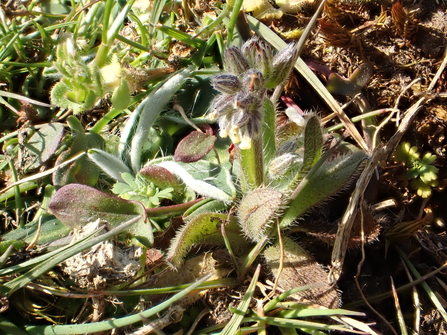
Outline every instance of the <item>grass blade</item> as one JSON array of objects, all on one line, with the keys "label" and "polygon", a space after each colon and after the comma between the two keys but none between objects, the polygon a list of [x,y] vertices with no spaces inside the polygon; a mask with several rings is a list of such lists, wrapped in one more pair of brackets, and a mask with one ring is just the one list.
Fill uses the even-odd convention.
[{"label": "grass blade", "polygon": [[237,313],[233,314],[232,318],[222,331],[220,335],[231,335],[236,334],[244,317],[244,316],[247,311],[251,301],[251,299],[254,293],[260,272],[261,268],[259,264],[255,272],[248,288],[244,296],[244,297],[240,303],[237,308]]}]

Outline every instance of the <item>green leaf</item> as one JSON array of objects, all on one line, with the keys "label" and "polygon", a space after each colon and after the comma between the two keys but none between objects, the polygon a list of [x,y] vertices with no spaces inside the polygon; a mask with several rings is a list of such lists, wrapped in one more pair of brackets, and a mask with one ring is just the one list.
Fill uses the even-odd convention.
[{"label": "green leaf", "polygon": [[135,182],[135,177],[129,173],[125,173],[127,172],[121,174],[122,178],[125,182],[126,183],[131,187],[131,189],[135,190],[139,187],[136,181]]},{"label": "green leaf", "polygon": [[339,94],[349,96],[353,96],[361,92],[362,89],[366,84],[371,76],[373,71],[372,66],[368,63],[364,63],[360,65],[348,79],[346,79],[335,73],[333,73],[329,76],[327,84],[327,88],[331,94]]},{"label": "green leaf", "polygon": [[24,144],[33,160],[32,163],[26,167],[30,169],[35,169],[39,167],[49,159],[50,159],[58,147],[63,135],[64,131],[64,125],[60,123],[49,123],[41,128]]},{"label": "green leaf", "polygon": [[323,139],[321,125],[319,120],[317,116],[314,115],[307,121],[304,133],[304,153],[303,164],[301,170],[290,184],[289,187],[291,189],[295,189],[304,176],[306,175],[317,162],[321,158],[323,146]]},{"label": "green leaf", "polygon": [[410,142],[402,142],[397,149],[394,155],[395,160],[406,164],[410,164],[414,161],[419,160],[419,154],[417,151],[417,147],[413,146],[412,148]]},{"label": "green leaf", "polygon": [[[147,182],[155,185],[158,189],[162,190],[161,192],[166,189],[169,190],[170,197],[174,202],[179,203],[185,201],[189,196],[188,192],[185,192],[185,186],[179,182],[175,176],[170,172],[166,169],[159,166],[154,165],[150,165],[142,168],[139,173]],[[193,197],[193,192],[189,192]],[[166,197],[163,195],[164,198],[168,198]]]},{"label": "green leaf", "polygon": [[30,334],[24,331],[6,318],[2,316],[0,316],[0,330],[1,328],[3,334],[20,335],[28,335]]},{"label": "green leaf", "polygon": [[289,207],[286,211],[281,221],[281,228],[286,228],[297,218],[305,213],[310,208],[326,198],[334,195],[341,190],[349,185],[349,181],[359,170],[359,166],[366,156],[362,151],[358,151],[351,154],[337,158],[330,162],[326,162],[315,171],[311,170],[309,174],[306,176],[301,188],[294,199],[290,202]]},{"label": "green leaf", "polygon": [[95,92],[87,88],[79,89],[73,92],[73,88],[68,86],[65,82],[61,81],[54,86],[51,91],[51,103],[62,108],[65,108],[73,110],[73,113],[76,114],[87,110],[93,107],[96,101],[99,97],[95,94]]},{"label": "green leaf", "polygon": [[[81,157],[80,159],[67,166],[60,168],[53,173],[53,185],[58,188],[70,183],[79,183],[92,186],[96,184],[99,176],[99,170],[97,166],[86,157]],[[56,164],[60,164],[78,154],[90,148],[96,148],[101,149],[104,145],[104,141],[100,135],[92,133],[86,133],[84,128],[76,116],[69,116],[67,121],[73,133],[73,137],[70,142],[67,143],[68,149],[61,153],[56,162]]]},{"label": "green leaf", "polygon": [[175,29],[167,26],[162,26],[158,25],[156,28],[167,35],[172,37],[182,42],[195,48],[200,48],[205,42],[202,40],[198,38],[191,38],[191,35]]},{"label": "green leaf", "polygon": [[175,188],[180,186],[180,184],[171,172],[166,169],[156,165],[149,165],[141,169],[139,173],[149,182],[154,183],[158,187],[162,189],[169,187]]},{"label": "green leaf", "polygon": [[414,179],[410,181],[410,187],[411,189],[416,190],[418,195],[423,198],[427,198],[430,197],[431,193],[432,193],[431,186],[425,183],[420,179]]},{"label": "green leaf", "polygon": [[437,179],[437,175],[438,169],[435,167],[431,165],[426,165],[421,172],[420,175],[421,180],[425,183],[428,183]]},{"label": "green leaf", "polygon": [[122,110],[126,109],[129,105],[132,91],[131,93],[129,87],[129,86],[126,80],[122,80],[120,86],[115,89],[112,95],[111,100],[113,108],[117,110]]},{"label": "green leaf", "polygon": [[420,173],[420,172],[418,168],[411,168],[406,172],[405,177],[408,179],[413,179],[419,177]]},{"label": "green leaf", "polygon": [[276,130],[276,111],[273,103],[267,98],[263,100],[263,113],[264,115],[263,132],[262,136],[263,140],[263,146],[264,162],[270,162],[275,157],[276,151],[275,128]]},{"label": "green leaf", "polygon": [[88,157],[99,167],[106,173],[111,177],[117,181],[123,181],[121,174],[123,173],[127,173],[131,174],[132,172],[124,162],[120,158],[109,153],[103,150],[97,149],[89,149],[88,152]]},{"label": "green leaf", "polygon": [[130,192],[134,189],[126,183],[122,183],[118,182],[113,185],[112,192],[115,194],[120,195],[125,193]]},{"label": "green leaf", "polygon": [[304,160],[303,167],[304,171],[307,167],[312,167],[321,157],[322,150],[323,146],[323,140],[321,126],[318,117],[313,116],[307,121],[304,136]]},{"label": "green leaf", "polygon": [[2,242],[0,242],[0,252],[4,252],[3,246],[9,241],[14,241],[19,240],[26,243],[31,243],[38,233],[37,244],[44,244],[52,242],[65,236],[71,231],[70,229],[52,216],[47,214],[42,216],[40,220],[35,220],[28,223],[23,227],[19,227],[3,235],[2,236]]},{"label": "green leaf", "polygon": [[126,125],[123,131],[120,144],[120,156],[123,161],[129,161],[135,175],[141,169],[141,157],[143,148],[148,138],[149,134],[148,129],[150,129],[161,112],[173,96],[184,84],[191,72],[191,69],[185,69],[180,72],[175,74],[160,86],[150,93],[150,95],[143,100],[133,112]]},{"label": "green leaf", "polygon": [[422,159],[422,163],[427,165],[432,164],[433,164],[437,157],[437,156],[430,153],[426,153],[423,157]]},{"label": "green leaf", "polygon": [[258,266],[255,272],[248,288],[247,289],[245,294],[234,313],[232,317],[220,334],[223,335],[229,335],[238,334],[238,329],[240,328],[242,321],[250,306],[251,300],[255,291],[256,286],[259,276],[261,268],[262,267]]},{"label": "green leaf", "polygon": [[[188,187],[197,193],[201,195],[223,201],[228,203],[233,201],[235,190],[229,172],[224,166],[219,166],[202,160],[195,163],[185,163],[166,161],[157,164],[157,165],[166,169],[176,176]],[[209,180],[209,182],[205,182],[204,180]]]},{"label": "green leaf", "polygon": [[234,243],[234,245],[245,245],[246,241],[242,238],[239,226],[237,220],[234,216],[228,216],[227,214],[213,213],[202,213],[194,217],[179,230],[172,242],[168,252],[166,258],[176,268],[180,267],[183,263],[185,257],[191,248],[196,244],[207,244],[225,246],[225,243],[221,231],[221,225],[224,224],[226,233],[230,241]]},{"label": "green leaf", "polygon": [[273,219],[279,216],[283,198],[283,194],[277,190],[266,188],[257,189],[243,197],[238,210],[238,216],[240,224],[246,236],[257,243],[267,235],[272,225]]},{"label": "green leaf", "polygon": [[221,201],[208,198],[205,198],[185,211],[183,215],[184,220],[187,221],[191,220],[194,216],[208,212],[220,212],[227,209],[229,207],[225,203]]}]

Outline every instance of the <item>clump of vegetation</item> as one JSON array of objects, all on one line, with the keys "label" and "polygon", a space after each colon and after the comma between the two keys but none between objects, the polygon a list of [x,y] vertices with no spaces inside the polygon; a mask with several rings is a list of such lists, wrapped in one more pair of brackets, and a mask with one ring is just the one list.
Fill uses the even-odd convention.
[{"label": "clump of vegetation", "polygon": [[[421,22],[401,4],[379,6],[377,1],[368,1],[359,9],[355,1],[255,1],[200,2],[182,1],[49,1],[9,2],[0,8],[0,93],[0,141],[3,145],[0,168],[5,187],[0,191],[0,209],[3,219],[0,258],[0,329],[16,334],[117,332],[115,331],[145,333],[166,329],[167,333],[233,334],[256,329],[261,335],[270,327],[284,334],[360,331],[375,334],[370,325],[351,319],[365,313],[344,309],[336,281],[342,284],[351,274],[341,277],[345,251],[376,241],[380,233],[378,205],[361,199],[357,190],[366,188],[375,162],[370,156],[388,161],[378,140],[386,137],[380,132],[400,106],[375,110],[364,91],[376,82],[376,64],[366,60],[370,32],[384,33],[388,14],[398,29],[399,48],[406,49]],[[404,142],[395,154],[408,168],[407,176],[424,197],[437,181],[436,156],[427,154],[420,158],[416,150]],[[312,58],[321,56],[323,61],[306,63],[299,57],[304,48],[316,48]],[[411,231],[396,224],[409,238],[426,220],[416,220]],[[300,99],[291,99],[298,79]],[[391,40],[384,53],[392,57],[406,54],[390,52]],[[351,117],[350,102],[355,102],[357,116]],[[286,44],[279,36],[300,40]],[[380,20],[367,16],[382,11]],[[337,28],[339,33],[328,34],[328,28]],[[400,68],[412,67],[412,58]],[[417,64],[422,68],[439,60]],[[331,121],[331,112],[343,122]],[[347,26],[362,23],[362,30]],[[348,194],[355,188],[346,210]],[[365,49],[360,58],[352,53]],[[393,150],[400,138],[387,147]],[[333,132],[346,127],[345,134]],[[326,257],[333,246],[331,261]],[[197,322],[206,314],[206,322]]]},{"label": "clump of vegetation", "polygon": [[405,176],[410,182],[410,188],[417,191],[417,194],[423,198],[426,198],[430,196],[434,187],[438,186],[438,182],[437,178],[438,168],[433,165],[437,157],[435,155],[428,152],[421,158],[417,147],[412,145],[408,142],[402,142],[399,146],[394,155],[395,160],[406,165],[407,169]]},{"label": "clump of vegetation", "polygon": [[106,96],[106,94],[112,94],[111,98],[112,106],[116,109],[123,109],[127,108],[132,90],[125,75],[125,71],[118,61],[116,54],[111,57],[110,64],[104,65],[102,68],[98,67],[94,61],[86,62],[82,57],[72,37],[68,37],[65,42],[61,43],[56,50],[56,60],[53,64],[62,77],[60,81],[54,85],[51,91],[51,101],[54,105],[69,109],[75,114],[92,109],[98,101]]}]

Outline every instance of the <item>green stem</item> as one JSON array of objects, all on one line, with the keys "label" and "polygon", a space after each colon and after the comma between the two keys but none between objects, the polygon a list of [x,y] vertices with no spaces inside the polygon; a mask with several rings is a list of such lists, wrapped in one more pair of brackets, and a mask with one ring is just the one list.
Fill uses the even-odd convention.
[{"label": "green stem", "polygon": [[275,128],[276,124],[276,113],[274,105],[270,99],[265,98],[263,101],[263,113],[264,117],[263,124],[263,131],[262,135],[263,139],[263,158],[266,165],[268,165],[271,160],[275,158],[276,152]]},{"label": "green stem", "polygon": [[[351,118],[351,121],[355,123],[367,118],[369,118],[380,115],[386,113],[396,111],[392,108],[383,108],[385,109],[381,109],[364,113],[364,114],[359,115]],[[342,123],[339,123],[334,125],[327,128],[325,130],[329,133],[343,128],[346,126]]]},{"label": "green stem", "polygon": [[227,46],[230,46],[233,39],[233,34],[235,26],[236,26],[237,18],[242,7],[243,1],[244,0],[236,0],[233,6],[227,30]]},{"label": "green stem", "polygon": [[102,42],[99,48],[96,56],[94,61],[96,66],[100,68],[104,66],[109,55],[112,46],[123,24],[125,18],[129,12],[135,0],[129,0],[126,4],[121,10],[114,20],[111,25],[109,21],[110,17],[110,12],[112,8],[116,1],[107,0],[103,22]]},{"label": "green stem", "polygon": [[205,27],[191,38],[196,38],[205,33],[207,33],[211,31],[219,25],[226,17],[229,12],[230,8],[231,7],[227,4],[223,10],[215,20],[209,25]]},{"label": "green stem", "polygon": [[264,181],[264,175],[263,152],[263,143],[262,136],[256,135],[252,140],[252,146],[250,149],[240,150],[241,166],[245,176],[246,181],[246,185],[249,190],[256,188],[262,185]]},{"label": "green stem", "polygon": [[267,244],[268,243],[271,236],[267,235],[259,241],[256,245],[244,259],[243,262],[240,267],[240,272],[238,275],[239,281],[242,281],[248,269],[253,263]]},{"label": "green stem", "polygon": [[177,213],[175,212],[182,213],[183,213],[192,206],[199,202],[203,200],[203,198],[199,198],[185,203],[175,205],[167,206],[152,208],[147,208],[146,210],[146,214],[150,217],[154,217],[166,214]]},{"label": "green stem", "polygon": [[[18,185],[17,185],[15,187],[14,185],[15,199],[16,210],[15,208],[16,216],[16,221],[19,227],[23,228],[24,224],[21,217],[22,215],[22,208],[24,208],[24,204],[21,196],[20,189]],[[9,160],[9,166],[11,170],[14,182],[18,182],[18,176],[14,164],[12,160]]]},{"label": "green stem", "polygon": [[90,132],[99,134],[106,125],[110,122],[122,112],[122,110],[113,109],[110,111],[103,117],[91,128]]}]

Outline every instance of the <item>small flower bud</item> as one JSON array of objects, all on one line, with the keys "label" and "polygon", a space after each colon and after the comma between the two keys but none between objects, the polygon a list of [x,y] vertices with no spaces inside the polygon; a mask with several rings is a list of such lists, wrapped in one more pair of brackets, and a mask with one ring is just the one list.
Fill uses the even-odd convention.
[{"label": "small flower bud", "polygon": [[222,138],[226,138],[229,134],[231,127],[231,119],[229,116],[225,115],[226,116],[221,117],[219,121],[219,130],[220,128],[219,134]]},{"label": "small flower bud", "polygon": [[232,94],[233,94],[237,92],[241,89],[241,83],[237,76],[229,74],[221,74],[213,77],[211,81],[211,85],[217,90],[223,93]]},{"label": "small flower bud", "polygon": [[239,130],[233,130],[229,132],[229,136],[231,140],[234,144],[239,144],[241,140],[240,135],[240,134]]},{"label": "small flower bud", "polygon": [[251,149],[252,143],[252,139],[249,137],[244,135],[241,140],[241,144],[240,142],[239,147],[241,150],[247,150]]},{"label": "small flower bud", "polygon": [[241,128],[245,126],[251,119],[251,113],[246,111],[242,109],[237,109],[234,113],[232,119],[231,118],[232,126],[232,130],[236,130]]},{"label": "small flower bud", "polygon": [[213,102],[211,108],[211,112],[209,116],[210,120],[215,120],[225,115],[226,114],[230,113],[234,110],[233,105],[233,97],[229,95],[225,94],[222,94],[217,97]]},{"label": "small flower bud", "polygon": [[265,78],[269,78],[273,73],[273,55],[271,47],[263,40],[257,37],[254,37],[246,42],[242,47],[242,52],[249,62],[250,66],[259,70]]},{"label": "small flower bud", "polygon": [[264,78],[261,72],[256,70],[250,70],[245,73],[245,74],[242,80],[242,82],[244,89],[247,89],[251,92],[257,91],[256,92],[263,90],[264,86]]},{"label": "small flower bud", "polygon": [[255,67],[255,61],[257,50],[257,46],[259,42],[259,37],[255,35],[244,43],[241,48],[241,51],[243,55],[248,61],[250,67],[253,68]]},{"label": "small flower bud", "polygon": [[241,109],[248,110],[252,109],[253,106],[255,106],[259,99],[258,99],[253,95],[249,92],[245,91],[239,91],[234,97],[234,102],[233,107],[236,109]]},{"label": "small flower bud", "polygon": [[275,179],[282,177],[288,170],[293,162],[294,162],[295,157],[293,154],[287,153],[285,154],[277,157],[273,159],[270,163],[268,167],[268,172],[270,176],[271,177]]},{"label": "small flower bud", "polygon": [[243,55],[239,49],[235,47],[231,47],[225,51],[225,55],[224,59],[225,63],[225,67],[229,72],[234,74],[236,75],[240,75],[242,74],[249,69],[249,65],[248,62]]},{"label": "small flower bud", "polygon": [[273,88],[282,83],[288,78],[295,64],[298,57],[298,51],[296,48],[294,43],[290,43],[286,48],[282,50],[274,57],[273,62],[273,66],[274,70],[272,75],[269,80],[266,86],[268,88]]}]

